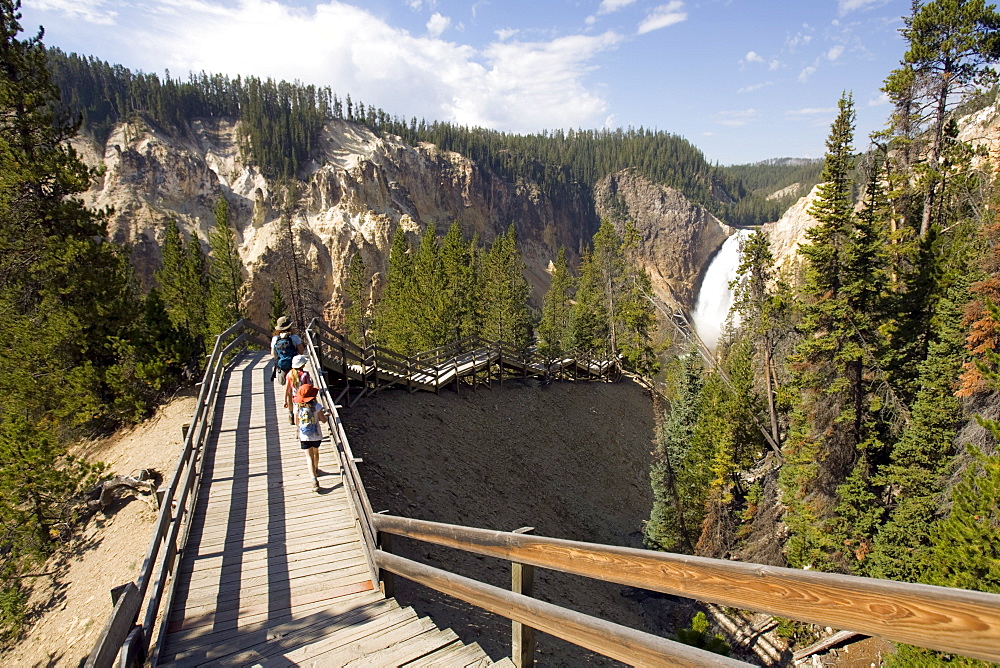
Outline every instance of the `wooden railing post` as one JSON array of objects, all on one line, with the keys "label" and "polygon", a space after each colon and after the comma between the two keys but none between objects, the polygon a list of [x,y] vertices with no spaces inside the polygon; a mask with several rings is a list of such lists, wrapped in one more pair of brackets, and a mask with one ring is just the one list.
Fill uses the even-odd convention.
[{"label": "wooden railing post", "polygon": [[[516,621],[512,621],[512,659],[517,668],[526,668],[534,665],[535,635],[535,630],[531,627]],[[533,597],[534,581],[534,566],[512,562],[512,593]],[[513,533],[523,534],[533,532],[535,527],[524,527],[514,531]]]},{"label": "wooden railing post", "polygon": [[[386,598],[390,598],[394,597],[394,574],[384,568],[379,570],[379,576],[381,589],[383,594]],[[379,549],[384,552],[392,555],[392,535],[385,532],[379,532],[378,537]]]},{"label": "wooden railing post", "polygon": [[342,374],[344,379],[346,396],[345,400],[348,405],[350,402],[350,380],[348,364],[346,352],[346,347],[341,339],[340,350],[342,362]]}]

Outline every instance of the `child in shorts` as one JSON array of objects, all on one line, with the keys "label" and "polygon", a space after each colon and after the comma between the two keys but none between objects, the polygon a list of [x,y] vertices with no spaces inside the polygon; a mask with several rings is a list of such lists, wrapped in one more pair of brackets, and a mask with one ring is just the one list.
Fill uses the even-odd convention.
[{"label": "child in shorts", "polygon": [[319,471],[318,461],[319,457],[318,451],[323,435],[320,423],[327,422],[327,416],[324,408],[316,398],[318,391],[316,387],[308,383],[303,383],[298,389],[294,397],[295,408],[295,420],[302,449],[306,451],[313,481],[313,491],[319,491],[318,475]]}]

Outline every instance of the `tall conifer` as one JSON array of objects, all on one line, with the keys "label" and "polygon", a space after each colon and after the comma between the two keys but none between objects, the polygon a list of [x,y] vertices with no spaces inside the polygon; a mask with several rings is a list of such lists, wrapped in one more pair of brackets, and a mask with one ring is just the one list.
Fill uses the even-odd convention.
[{"label": "tall conifer", "polygon": [[245,283],[242,273],[242,264],[239,254],[234,230],[230,227],[228,202],[223,195],[217,202],[215,209],[216,224],[209,236],[211,255],[209,282],[208,315],[208,331],[210,335],[218,334],[243,317],[243,303],[245,291]]},{"label": "tall conifer", "polygon": [[569,271],[566,259],[565,248],[560,248],[554,263],[549,290],[544,295],[541,319],[538,330],[539,338],[539,352],[549,356],[560,356],[570,348],[570,332],[573,289],[573,278]]}]

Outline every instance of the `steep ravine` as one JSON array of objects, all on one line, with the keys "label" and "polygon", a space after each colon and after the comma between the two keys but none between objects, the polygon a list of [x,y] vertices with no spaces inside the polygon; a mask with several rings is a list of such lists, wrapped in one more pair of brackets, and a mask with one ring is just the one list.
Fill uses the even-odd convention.
[{"label": "steep ravine", "polygon": [[[414,518],[507,531],[531,525],[539,535],[622,546],[641,547],[641,530],[652,503],[649,474],[654,427],[653,401],[646,390],[633,382],[584,384],[505,381],[502,388],[446,391],[440,395],[385,391],[341,412],[355,454],[363,459],[360,471],[375,509]],[[691,619],[688,607],[668,597],[541,570],[536,572],[536,594],[539,598],[631,627],[664,634]],[[455,630],[466,642],[478,641],[493,658],[510,655],[510,621],[397,578],[397,598]],[[393,549],[403,556],[505,588],[511,586],[508,563],[399,539]],[[537,665],[610,665],[614,662],[543,634],[538,640]]]}]

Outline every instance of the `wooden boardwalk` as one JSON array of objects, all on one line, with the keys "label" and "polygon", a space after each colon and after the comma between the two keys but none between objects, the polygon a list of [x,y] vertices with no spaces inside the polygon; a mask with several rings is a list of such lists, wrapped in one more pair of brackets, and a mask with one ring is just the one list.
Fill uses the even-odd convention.
[{"label": "wooden boardwalk", "polygon": [[451,630],[441,631],[429,620],[383,596],[376,586],[348,501],[333,448],[325,442],[320,451],[320,492],[313,491],[306,457],[281,405],[281,388],[271,382],[267,355],[251,352],[236,365],[222,384],[212,437],[208,440],[199,495],[166,621],[166,634],[157,665],[366,666],[428,665],[476,666],[493,664],[478,645],[464,645]]}]

